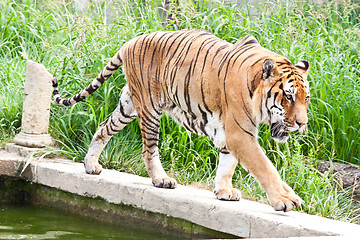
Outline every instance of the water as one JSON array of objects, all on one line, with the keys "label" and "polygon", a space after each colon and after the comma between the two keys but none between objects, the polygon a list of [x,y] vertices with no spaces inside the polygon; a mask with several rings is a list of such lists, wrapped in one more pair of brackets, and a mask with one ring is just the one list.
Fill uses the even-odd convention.
[{"label": "water", "polygon": [[91,220],[87,218],[69,214],[52,209],[36,206],[27,205],[23,206],[15,205],[0,205],[0,239],[70,239],[74,240],[93,239],[130,239],[134,240],[143,239],[180,239],[175,237],[151,232],[145,232],[141,230],[123,228],[116,225],[101,223]]}]

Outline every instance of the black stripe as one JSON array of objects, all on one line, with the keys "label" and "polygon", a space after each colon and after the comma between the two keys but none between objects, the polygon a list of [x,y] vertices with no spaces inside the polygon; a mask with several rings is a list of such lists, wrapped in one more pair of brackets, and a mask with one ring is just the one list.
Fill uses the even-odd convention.
[{"label": "black stripe", "polygon": [[243,96],[241,93],[241,98],[243,103],[242,106],[243,109],[245,113],[251,122],[254,127],[256,127],[256,125],[254,121],[251,116],[250,112],[249,111],[246,107],[245,100],[244,102]]},{"label": "black stripe", "polygon": [[292,72],[291,72],[285,77],[288,78],[289,78],[293,75],[295,74]]},{"label": "black stripe", "polygon": [[[247,48],[246,48],[241,52],[239,54],[234,60],[232,66],[233,67],[238,58],[244,53],[249,50],[255,47],[256,46],[251,46]],[[243,49],[242,47],[241,49]]]},{"label": "black stripe", "polygon": [[104,79],[106,79],[107,80],[113,73],[114,72],[110,73],[106,75],[104,75]]},{"label": "black stripe", "polygon": [[[109,130],[109,126],[108,125],[104,126],[106,127],[106,134],[109,135],[110,131]],[[104,136],[103,133],[102,135]]]},{"label": "black stripe", "polygon": [[[116,133],[120,131],[121,130],[115,129],[114,130],[113,125],[110,125],[110,128],[113,133]],[[115,127],[116,127],[116,126],[115,125]]]},{"label": "black stripe", "polygon": [[214,55],[212,60],[211,65],[213,65],[216,57],[220,51],[228,47],[229,46],[224,45],[220,47],[216,50],[216,51]]},{"label": "black stripe", "polygon": [[276,99],[279,93],[280,92],[275,92],[274,97],[273,103],[275,104]]},{"label": "black stripe", "polygon": [[304,62],[305,67],[298,65],[295,66],[300,69],[305,71],[306,70],[310,67],[309,66],[308,62],[306,62],[302,61],[303,64]]},{"label": "black stripe", "polygon": [[146,141],[143,141],[143,142],[146,147],[150,149],[155,147],[156,149],[158,147],[158,143],[156,142],[149,145],[148,145]]},{"label": "black stripe", "polygon": [[[203,42],[198,49],[194,62],[193,70],[192,74],[194,75],[194,72],[196,68],[196,64],[198,63],[198,58],[199,60],[200,53],[203,53],[203,49],[209,44],[215,40],[213,39],[207,38],[209,39],[204,40]],[[204,71],[201,71],[201,75],[203,72]],[[204,68],[204,64],[202,67]]]},{"label": "black stripe", "polygon": [[262,122],[263,114],[262,110],[263,102],[263,98],[261,98],[260,109],[260,119]]},{"label": "black stripe", "polygon": [[100,82],[101,84],[102,85],[105,81],[104,76],[103,78],[102,71],[99,76],[97,76],[96,80]]},{"label": "black stripe", "polygon": [[220,151],[220,153],[225,154],[230,154],[230,153],[226,148],[222,148]]},{"label": "black stripe", "polygon": [[118,66],[113,67],[109,67],[108,65],[104,68],[109,71],[114,71],[118,69]]},{"label": "black stripe", "polygon": [[[156,119],[154,117],[151,113],[148,112],[149,116],[150,114],[152,118],[151,118],[145,114],[143,111],[142,116],[142,118],[143,122],[147,123],[150,127],[151,126],[150,124],[154,125],[157,128],[161,127],[160,126],[159,121]],[[144,118],[145,116],[145,120]]]},{"label": "black stripe", "polygon": [[247,78],[247,86],[249,93],[250,98],[252,99],[253,95],[253,93],[249,86],[249,82]]},{"label": "black stripe", "polygon": [[133,116],[129,115],[127,115],[124,111],[124,109],[120,100],[119,104],[120,108],[120,112],[123,117],[128,118],[135,118]]},{"label": "black stripe", "polygon": [[111,115],[110,120],[112,125],[116,126],[114,127],[119,127],[117,124],[116,125],[113,119],[112,120],[113,115]]},{"label": "black stripe", "polygon": [[[156,113],[156,114],[160,115],[162,114],[161,111],[158,110],[155,105],[153,100],[151,88],[151,83],[150,79],[152,78],[148,77],[148,93],[149,99],[148,97],[149,101],[150,99],[151,105],[153,109]],[[156,68],[155,77],[156,78],[158,74],[158,68]],[[148,72],[150,72],[149,70]]]},{"label": "black stripe", "polygon": [[81,93],[78,94],[72,97],[74,101],[75,100],[77,102],[83,101],[85,98],[85,96],[82,96]]},{"label": "black stripe", "polygon": [[204,69],[207,64],[206,62],[208,55],[210,51],[218,41],[216,41],[217,39],[212,40],[215,41],[212,45],[208,48],[204,57],[203,66],[201,72],[202,74],[204,70]]},{"label": "black stripe", "polygon": [[120,66],[122,64],[122,60],[120,56],[120,52],[119,50],[116,54],[117,59],[120,61]]},{"label": "black stripe", "polygon": [[[167,76],[164,75],[169,73],[170,62],[174,57],[179,48],[180,45],[183,41],[189,34],[190,33],[184,34],[182,33],[174,39],[170,45],[170,46],[165,56],[169,59],[166,64],[165,67],[163,78],[166,79],[167,79]],[[182,36],[182,40],[181,38],[178,42],[178,44],[171,55],[170,57],[169,54],[170,50],[175,42],[177,42],[177,39]],[[178,58],[180,55],[179,53]]]},{"label": "black stripe", "polygon": [[242,62],[239,67],[238,69],[240,69],[244,63],[245,62],[252,57],[258,53],[254,53],[249,55],[242,61]]},{"label": "black stripe", "polygon": [[259,62],[265,59],[266,59],[270,58],[267,56],[263,56],[265,57],[262,57],[257,60],[253,63],[252,62],[251,67],[258,63]]},{"label": "black stripe", "polygon": [[195,115],[192,111],[191,103],[191,99],[189,91],[189,87],[191,78],[192,62],[194,61],[191,61],[190,66],[189,65],[188,71],[185,77],[184,86],[184,99],[188,109],[188,111],[187,111],[190,115],[195,116]]},{"label": "black stripe", "polygon": [[[170,51],[170,50],[175,43],[177,42],[178,38],[183,37],[180,41],[179,39],[179,43],[178,45],[176,49],[175,47],[175,53],[176,51],[176,50],[179,46],[182,41],[188,36],[182,33],[179,33],[179,35],[175,37],[175,38],[171,43],[169,47],[165,56],[168,56]],[[165,43],[164,50],[165,48],[166,44],[167,46],[167,41],[171,39],[169,38],[173,37],[171,35]]]},{"label": "black stripe", "polygon": [[157,131],[156,133],[153,129],[149,129],[153,132],[149,132],[145,130],[149,130],[147,129],[141,128],[141,130],[142,134],[149,135],[149,136],[158,137],[159,132]]},{"label": "black stripe", "polygon": [[207,115],[205,111],[203,111],[200,105],[201,104],[198,104],[198,108],[201,113],[203,121],[200,122],[200,129],[206,137],[207,135],[208,137],[207,131],[206,133],[205,127],[208,122]]},{"label": "black stripe", "polygon": [[278,66],[281,66],[286,64],[287,65],[291,65],[291,61],[290,63],[287,59],[284,59],[285,62],[277,62]]},{"label": "black stripe", "polygon": [[99,124],[99,127],[103,127],[104,126],[108,123],[109,119],[108,117],[106,120]]},{"label": "black stripe", "polygon": [[[186,59],[190,49],[192,45],[196,40],[205,35],[208,35],[208,33],[206,32],[199,35],[195,36],[194,35],[191,39],[190,38],[188,42],[190,42],[188,46],[187,45],[187,50],[184,56],[183,55],[183,60],[181,64],[180,65],[181,68],[183,64]],[[186,42],[186,45],[185,46],[188,44]],[[185,47],[183,48],[185,49]],[[182,55],[181,53],[180,55]],[[196,65],[196,62],[195,63]]]},{"label": "black stripe", "polygon": [[[126,122],[124,121],[119,118],[118,121],[122,124],[126,125],[132,121]],[[131,120],[132,120],[132,119],[131,118]]]},{"label": "black stripe", "polygon": [[162,41],[163,43],[162,39],[167,35],[165,34],[163,34],[155,43],[154,49],[152,55],[151,59],[151,63],[150,66],[152,67],[154,62],[155,54],[159,52],[158,49],[158,45],[160,42],[160,45],[159,49],[161,49]]},{"label": "black stripe", "polygon": [[97,90],[97,86],[94,88],[91,84],[85,88],[85,92],[86,91],[90,94],[91,94]]},{"label": "black stripe", "polygon": [[155,128],[147,123],[148,122],[142,121],[141,124],[141,128],[145,127],[146,129],[152,131],[154,133],[158,134],[158,128]]},{"label": "black stripe", "polygon": [[[261,70],[257,72],[254,77],[252,81],[251,82],[251,88],[250,88],[252,92],[255,92],[260,82],[261,81],[259,81],[257,85],[255,84],[257,83],[256,80],[257,79],[259,74],[263,72]],[[262,77],[260,77],[260,80],[261,80]]]},{"label": "black stripe", "polygon": [[[65,106],[70,106],[71,104],[71,102],[67,99],[63,100],[63,103],[61,103]],[[60,102],[60,98],[59,100],[58,104]]]},{"label": "black stripe", "polygon": [[233,116],[234,119],[236,123],[242,130],[243,131],[251,136],[255,138],[255,136],[250,132],[244,129],[235,118],[235,116]]},{"label": "black stripe", "polygon": [[248,38],[253,37],[252,35],[248,35],[246,36],[239,41],[239,44],[242,45],[243,45],[243,41],[244,43]]},{"label": "black stripe", "polygon": [[[222,69],[227,61],[229,56],[231,53],[231,51],[229,51],[225,53],[222,57],[219,62],[220,64],[219,68],[218,69],[218,76],[219,78],[222,70]],[[226,78],[226,77],[227,76],[223,77]]]},{"label": "black stripe", "polygon": [[205,100],[205,96],[203,84],[204,82],[203,83],[203,79],[201,76],[201,85],[200,87],[202,99],[203,105],[205,107],[206,111],[210,113],[211,115],[213,114],[211,110],[209,108]]},{"label": "black stripe", "polygon": [[276,108],[280,110],[283,110],[281,109],[277,106],[275,104],[271,106],[270,109]]},{"label": "black stripe", "polygon": [[166,38],[160,42],[159,51],[161,54],[162,58],[164,58],[164,52],[167,45],[170,39],[171,39],[175,36],[180,35],[179,32],[168,32],[163,34],[165,35],[163,36],[166,36]]},{"label": "black stripe", "polygon": [[243,45],[254,44],[258,43],[257,40],[253,39],[251,40],[250,40],[244,43]]},{"label": "black stripe", "polygon": [[58,80],[55,78],[53,78],[52,81],[52,87],[56,88],[57,86],[58,88]]},{"label": "black stripe", "polygon": [[[153,154],[157,151],[155,150],[151,152],[149,149],[144,150],[142,151],[142,155],[143,155],[147,152],[148,153],[152,156],[154,157],[154,155]],[[155,156],[157,156],[156,154]]]},{"label": "black stripe", "polygon": [[[180,35],[176,38],[175,38],[173,42],[170,46],[168,50],[166,55],[168,55],[171,48],[174,43],[176,42],[178,43],[170,58],[170,59],[174,57],[180,46],[183,42],[190,34],[190,32],[185,33],[187,34]],[[176,41],[180,36],[184,36],[183,37],[181,40],[177,41]],[[188,39],[187,42],[189,41]]]},{"label": "black stripe", "polygon": [[146,47],[145,45],[145,50],[143,50],[145,44],[146,45],[149,40],[148,41],[148,37],[151,35],[149,34],[146,35],[145,35],[141,38],[142,42],[141,40],[140,51],[139,49],[140,54],[138,56],[139,67],[138,65],[139,69],[140,68],[139,72],[140,74],[140,78],[143,85],[144,83],[143,69],[146,53]]},{"label": "black stripe", "polygon": [[[146,43],[144,51],[143,50],[144,55],[142,65],[144,65],[145,57],[147,51],[150,47],[154,39],[159,32],[155,32],[152,37],[153,38],[148,39]],[[157,42],[156,40],[155,42]]]}]

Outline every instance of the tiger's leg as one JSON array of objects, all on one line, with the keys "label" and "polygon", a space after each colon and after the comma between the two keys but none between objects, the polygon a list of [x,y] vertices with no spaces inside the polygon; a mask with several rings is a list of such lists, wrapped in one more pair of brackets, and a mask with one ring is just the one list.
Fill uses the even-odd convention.
[{"label": "tiger's leg", "polygon": [[158,142],[160,122],[161,115],[156,113],[144,113],[144,112],[140,115],[139,113],[139,118],[142,135],[143,143],[143,151],[142,153],[143,157],[147,171],[152,180],[153,185],[157,187],[164,188],[175,188],[177,184],[176,180],[168,176],[162,166],[159,155],[158,146]]},{"label": "tiger's leg", "polygon": [[132,101],[130,96],[130,92],[127,84],[123,89],[120,97],[119,104],[110,117],[100,124],[89,146],[89,149],[85,157],[84,162],[86,172],[90,174],[99,174],[102,170],[102,166],[98,163],[98,159],[103,149],[112,136],[118,132],[122,129],[135,118],[137,117],[136,113],[135,108]]},{"label": "tiger's leg", "polygon": [[232,187],[232,177],[236,167],[238,161],[226,148],[220,150],[219,157],[219,163],[214,183],[214,192],[218,199],[223,200],[233,200],[238,201],[241,197],[241,193],[239,190]]},{"label": "tiger's leg", "polygon": [[244,168],[255,177],[260,184],[261,188],[265,191],[271,204],[275,210],[290,211],[301,205],[302,201],[301,199],[281,178],[272,162],[268,159],[258,143],[255,137],[245,132],[240,128],[237,130],[232,129],[232,135],[228,134],[227,144],[228,149],[234,149],[231,152],[239,161]]}]

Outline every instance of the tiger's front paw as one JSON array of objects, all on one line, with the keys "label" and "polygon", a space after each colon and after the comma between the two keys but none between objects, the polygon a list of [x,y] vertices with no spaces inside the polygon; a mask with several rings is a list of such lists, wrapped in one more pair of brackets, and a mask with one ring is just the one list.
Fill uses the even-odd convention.
[{"label": "tiger's front paw", "polygon": [[168,177],[164,177],[166,178],[158,178],[153,180],[152,182],[155,187],[164,188],[168,188],[172,189],[176,188],[177,184],[176,180],[172,178]]},{"label": "tiger's front paw", "polygon": [[214,192],[217,198],[217,199],[221,200],[225,200],[238,201],[241,199],[241,193],[238,189],[232,188],[217,189],[215,188],[213,192]]},{"label": "tiger's front paw", "polygon": [[99,163],[87,162],[86,160],[84,164],[86,173],[95,175],[99,175],[101,172],[103,168],[102,167]]},{"label": "tiger's front paw", "polygon": [[281,191],[277,194],[272,195],[271,198],[269,195],[269,199],[271,204],[276,211],[282,211],[286,212],[291,211],[298,207],[302,204],[303,200],[297,195],[294,192],[285,182],[284,184],[283,182]]}]

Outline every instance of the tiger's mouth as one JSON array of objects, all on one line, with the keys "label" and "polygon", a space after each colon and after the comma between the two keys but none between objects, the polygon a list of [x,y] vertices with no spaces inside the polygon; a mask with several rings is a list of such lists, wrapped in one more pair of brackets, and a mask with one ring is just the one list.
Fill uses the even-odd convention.
[{"label": "tiger's mouth", "polygon": [[284,123],[281,122],[271,123],[271,136],[275,141],[280,142],[285,142],[288,140],[289,136],[289,134],[290,130],[286,127]]}]

